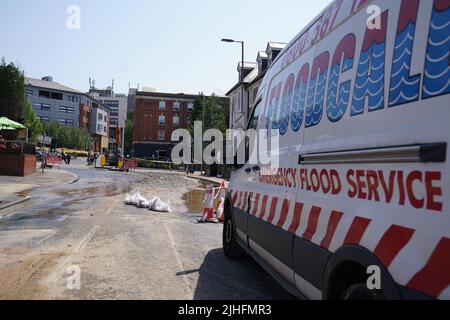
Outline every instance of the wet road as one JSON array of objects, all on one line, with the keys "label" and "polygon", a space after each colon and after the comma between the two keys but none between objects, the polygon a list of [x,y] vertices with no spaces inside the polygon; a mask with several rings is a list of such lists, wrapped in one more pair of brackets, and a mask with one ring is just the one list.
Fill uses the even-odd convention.
[{"label": "wet road", "polygon": [[24,192],[18,194],[22,196],[30,196],[31,200],[19,207],[14,207],[6,211],[6,216],[2,221],[0,228],[11,227],[16,227],[30,225],[43,225],[54,222],[63,221],[72,213],[81,210],[85,209],[92,205],[96,198],[102,198],[125,194],[131,190],[136,183],[143,180],[143,177],[135,175],[126,175],[104,170],[95,170],[64,168],[67,171],[76,174],[79,178],[75,183],[45,188],[37,188]]},{"label": "wet road", "polygon": [[[125,174],[93,169],[77,168],[67,169],[79,176],[79,180],[72,184],[44,189],[35,188],[28,193],[32,199],[28,202],[9,209],[11,214],[0,221],[0,299],[212,299],[287,299],[292,298],[272,280],[253,260],[229,261],[224,257],[221,247],[222,225],[196,223],[203,185],[176,173]],[[173,213],[158,213],[123,205],[125,193],[139,191],[148,197],[157,195],[171,203]],[[68,289],[68,280],[72,271],[80,269],[81,285],[79,290]]]}]

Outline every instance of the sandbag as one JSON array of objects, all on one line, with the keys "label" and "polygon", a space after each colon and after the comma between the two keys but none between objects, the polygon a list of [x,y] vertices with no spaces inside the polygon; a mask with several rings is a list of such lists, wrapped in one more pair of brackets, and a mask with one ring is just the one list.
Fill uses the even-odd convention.
[{"label": "sandbag", "polygon": [[139,208],[146,208],[153,211],[160,212],[172,212],[170,207],[170,203],[166,203],[161,200],[160,197],[156,197],[149,199],[148,199],[144,197],[138,192],[132,195],[127,194],[124,203],[128,205],[133,205]]},{"label": "sandbag", "polygon": [[154,202],[151,210],[159,212],[171,212],[170,205],[169,203],[166,203],[162,201],[159,197],[157,197]]},{"label": "sandbag", "polygon": [[127,195],[125,200],[124,202],[128,205],[133,205],[139,207],[140,207],[148,200],[138,192],[134,194],[130,196],[131,195]]}]

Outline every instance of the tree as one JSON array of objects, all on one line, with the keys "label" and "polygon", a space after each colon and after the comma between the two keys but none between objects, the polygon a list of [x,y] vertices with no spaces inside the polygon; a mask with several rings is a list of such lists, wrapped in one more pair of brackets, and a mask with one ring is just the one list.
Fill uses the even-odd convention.
[{"label": "tree", "polygon": [[57,139],[58,143],[58,147],[75,149],[82,150],[86,150],[90,149],[92,143],[91,138],[89,133],[84,129],[73,127],[66,126],[61,124],[57,122],[52,122],[43,124],[43,130],[47,136]]},{"label": "tree", "polygon": [[208,129],[212,128],[220,130],[223,134],[225,134],[228,127],[227,122],[228,124],[228,119],[227,115],[224,111],[218,100],[217,96],[213,95],[208,98],[207,103],[207,109],[209,114],[211,115],[209,124],[206,124]]},{"label": "tree", "polygon": [[[219,103],[217,96],[213,95],[209,97],[204,97],[202,93],[195,99],[193,109],[190,116],[188,125],[188,129],[193,136],[194,122],[197,121],[203,121],[203,130],[205,131],[209,129],[219,129],[224,135],[228,127],[227,122],[227,116],[225,112]],[[203,115],[203,109],[205,110]]]},{"label": "tree", "polygon": [[27,100],[26,102],[25,100],[24,117],[24,125],[28,128],[30,136],[30,141],[35,142],[38,136],[42,133],[43,129],[43,127],[39,120],[38,120],[30,102]]},{"label": "tree", "polygon": [[134,124],[132,118],[133,120],[133,114],[129,112],[127,121],[125,123],[125,139],[124,143],[125,153],[129,154],[131,150],[133,147],[133,136]]},{"label": "tree", "polygon": [[197,121],[203,121],[203,109],[204,97],[202,93],[200,93],[196,98],[194,101],[193,106],[188,122],[188,130],[190,133],[192,137],[194,133],[194,123]]},{"label": "tree", "polygon": [[24,78],[18,67],[11,63],[7,64],[3,57],[0,63],[0,116],[5,116],[15,121],[20,121],[23,116],[23,111],[25,99],[24,98]]}]

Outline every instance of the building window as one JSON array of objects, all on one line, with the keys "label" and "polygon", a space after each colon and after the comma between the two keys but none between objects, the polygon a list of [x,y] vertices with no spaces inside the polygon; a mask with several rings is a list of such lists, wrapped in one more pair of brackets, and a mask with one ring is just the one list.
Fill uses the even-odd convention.
[{"label": "building window", "polygon": [[173,116],[173,126],[179,126],[180,124],[180,120],[179,116]]},{"label": "building window", "polygon": [[173,106],[173,110],[175,111],[179,111],[180,109],[180,103],[178,102],[174,102]]},{"label": "building window", "polygon": [[61,119],[57,120],[60,121],[58,122],[64,125],[69,125],[73,126],[74,125],[74,121],[71,119]]},{"label": "building window", "polygon": [[44,122],[48,122],[50,120],[49,117],[40,117],[40,121]]},{"label": "building window", "polygon": [[98,119],[99,121],[103,121],[103,115],[102,114],[98,114]]},{"label": "building window", "polygon": [[64,106],[60,106],[59,111],[61,112],[68,113],[72,113],[73,115],[74,111],[74,108],[72,107]]},{"label": "building window", "polygon": [[159,109],[161,110],[165,110],[166,108],[166,102],[162,100],[159,102]]},{"label": "building window", "polygon": [[165,116],[164,115],[160,115],[159,118],[159,125],[165,125]]},{"label": "building window", "polygon": [[33,107],[36,108],[41,108],[41,104],[39,103],[33,103]]},{"label": "building window", "polygon": [[192,103],[188,103],[188,111],[192,111],[194,106],[194,104]]},{"label": "building window", "polygon": [[158,133],[158,140],[160,141],[164,141],[165,137],[165,131],[163,130],[159,130]]},{"label": "building window", "polygon": [[97,127],[97,131],[100,132],[104,131],[103,130],[103,126],[102,125],[98,125]]},{"label": "building window", "polygon": [[[79,103],[81,102],[81,98],[76,96],[66,96],[66,100],[72,102]],[[89,105],[89,102],[86,103]]]},{"label": "building window", "polygon": [[44,90],[39,90],[39,97],[41,98],[52,99],[59,100],[63,100],[63,95],[62,93],[52,92]]},{"label": "building window", "polygon": [[29,89],[26,89],[25,91],[26,95],[33,95],[33,91]]},{"label": "building window", "polygon": [[41,104],[41,110],[50,110],[50,105],[48,104]]}]

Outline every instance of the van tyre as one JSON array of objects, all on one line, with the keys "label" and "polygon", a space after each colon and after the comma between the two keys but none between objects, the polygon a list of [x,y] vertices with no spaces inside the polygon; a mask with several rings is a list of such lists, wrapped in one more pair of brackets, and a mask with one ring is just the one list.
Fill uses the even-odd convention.
[{"label": "van tyre", "polygon": [[358,284],[353,285],[346,289],[342,295],[342,300],[368,300],[366,301],[373,300],[385,300],[385,297],[382,290],[372,290],[368,289],[366,285],[362,283],[358,283]]},{"label": "van tyre", "polygon": [[223,250],[226,257],[230,259],[239,259],[244,255],[244,251],[237,241],[237,236],[235,226],[231,214],[226,214],[225,217],[223,232]]}]

